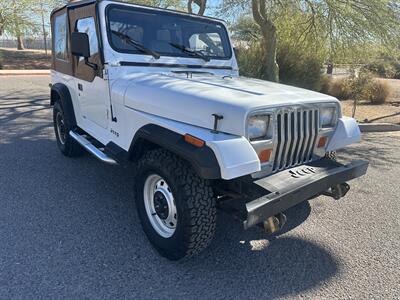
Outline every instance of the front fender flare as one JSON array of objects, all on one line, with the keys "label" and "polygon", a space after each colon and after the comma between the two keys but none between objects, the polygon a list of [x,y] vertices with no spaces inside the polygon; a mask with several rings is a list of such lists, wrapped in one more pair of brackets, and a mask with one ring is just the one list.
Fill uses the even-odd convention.
[{"label": "front fender flare", "polygon": [[335,132],[329,142],[328,146],[326,150],[329,151],[334,151],[345,147],[349,145],[354,143],[358,143],[361,139],[361,133],[358,125],[355,119],[348,117],[343,117],[338,120],[338,124],[336,128]]},{"label": "front fender flare", "polygon": [[206,145],[199,148],[185,142],[183,135],[155,124],[147,124],[140,128],[136,133],[134,137],[129,150],[129,154],[133,154],[140,146],[141,141],[145,140],[168,150],[177,155],[191,164],[199,176],[205,179],[221,179],[221,170],[217,159],[212,149]]},{"label": "front fender flare", "polygon": [[50,106],[54,105],[55,101],[61,101],[61,105],[63,109],[68,113],[66,114],[70,119],[69,121],[71,125],[76,126],[77,126],[77,124],[75,116],[74,109],[71,97],[69,90],[67,86],[61,83],[57,83],[53,85],[52,84],[50,95]]}]

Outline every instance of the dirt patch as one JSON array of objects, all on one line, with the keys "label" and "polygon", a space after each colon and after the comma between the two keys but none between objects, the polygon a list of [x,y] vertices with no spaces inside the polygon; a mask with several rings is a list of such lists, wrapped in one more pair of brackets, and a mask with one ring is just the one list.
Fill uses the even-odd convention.
[{"label": "dirt patch", "polygon": [[[372,105],[366,101],[362,101],[358,104],[355,117],[359,122],[372,123],[387,123],[400,124],[400,80],[392,79],[384,79],[376,78],[379,80],[387,83],[390,89],[390,94],[386,103],[381,105]],[[343,115],[348,116],[352,116],[353,101],[351,100],[341,101]]]},{"label": "dirt patch", "polygon": [[[394,102],[382,105],[372,105],[367,103],[361,102],[357,107],[355,118],[360,122],[373,123],[387,123],[400,124],[400,102]],[[348,116],[352,116],[353,101],[348,100],[346,101],[341,101],[342,107],[343,115]]]},{"label": "dirt patch", "polygon": [[47,56],[43,50],[20,50],[5,48],[0,48],[0,68],[7,70],[13,70],[36,69],[50,69],[51,63],[51,55],[49,50]]}]

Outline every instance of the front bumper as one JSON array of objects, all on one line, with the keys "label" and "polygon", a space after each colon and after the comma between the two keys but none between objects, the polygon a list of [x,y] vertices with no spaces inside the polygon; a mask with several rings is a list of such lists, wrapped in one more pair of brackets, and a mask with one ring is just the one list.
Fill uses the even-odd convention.
[{"label": "front bumper", "polygon": [[303,201],[321,194],[348,181],[364,175],[366,173],[369,162],[358,160],[345,165],[329,159],[321,159],[321,160],[283,171],[265,178],[250,183],[246,183],[243,191],[246,196],[244,225],[245,229],[249,228],[262,222],[268,218],[277,214]]}]

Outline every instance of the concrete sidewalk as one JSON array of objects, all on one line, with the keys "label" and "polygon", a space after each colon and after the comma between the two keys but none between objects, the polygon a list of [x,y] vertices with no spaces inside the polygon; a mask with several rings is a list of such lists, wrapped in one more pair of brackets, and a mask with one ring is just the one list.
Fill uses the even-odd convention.
[{"label": "concrete sidewalk", "polygon": [[0,70],[0,76],[11,76],[24,75],[28,76],[33,75],[50,75],[50,70]]},{"label": "concrete sidewalk", "polygon": [[359,125],[361,132],[385,132],[396,131],[400,131],[400,125],[388,123],[361,123],[357,124]]}]

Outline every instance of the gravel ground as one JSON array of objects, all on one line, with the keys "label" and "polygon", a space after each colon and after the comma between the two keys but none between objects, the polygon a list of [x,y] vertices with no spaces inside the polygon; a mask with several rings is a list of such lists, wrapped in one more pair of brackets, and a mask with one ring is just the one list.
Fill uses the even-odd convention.
[{"label": "gravel ground", "polygon": [[217,235],[210,248],[195,259],[176,263],[161,258],[148,243],[140,227],[132,195],[132,170],[104,165],[87,155],[78,159],[69,159],[62,156],[56,147],[51,122],[51,112],[48,106],[48,77],[0,77],[0,298],[119,298],[162,299],[182,297],[189,298],[239,298],[244,299],[265,298],[359,298],[400,299],[400,225],[399,220],[400,204],[398,200],[400,181],[400,133],[366,134],[362,143],[345,151],[342,156],[347,159],[354,157],[370,158],[371,164],[368,175],[352,183],[352,189],[346,198],[338,202],[321,196],[288,211],[288,230],[275,238],[268,238],[260,229],[242,230],[241,224],[222,212],[218,216]]}]

